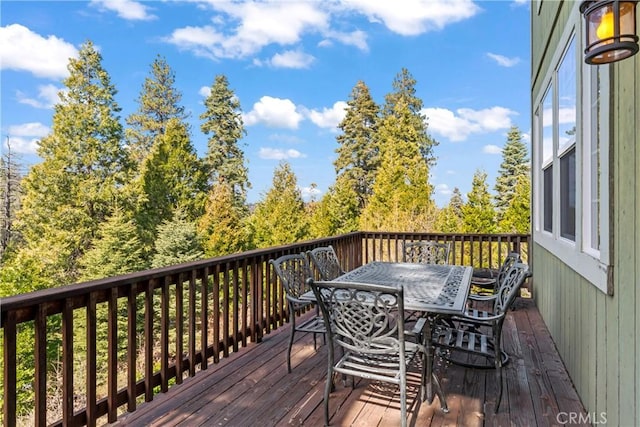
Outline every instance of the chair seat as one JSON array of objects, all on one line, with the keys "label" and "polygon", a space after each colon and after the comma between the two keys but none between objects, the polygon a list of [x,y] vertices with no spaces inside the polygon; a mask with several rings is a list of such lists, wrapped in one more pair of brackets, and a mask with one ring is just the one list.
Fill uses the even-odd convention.
[{"label": "chair seat", "polygon": [[[400,358],[398,353],[388,354],[363,354],[352,351],[347,351],[343,356],[335,365],[334,371],[347,375],[351,375],[363,378],[400,384]],[[420,359],[416,357],[420,351],[424,351],[424,347],[408,341],[405,344],[405,362],[407,367]]]},{"label": "chair seat", "polygon": [[296,324],[295,330],[300,332],[315,333],[326,333],[326,330],[324,320],[322,316],[313,316],[305,320],[299,324]]},{"label": "chair seat", "polygon": [[[453,363],[466,367],[482,369],[491,369],[496,368],[494,339],[491,335],[478,332],[475,328],[441,328],[434,333],[434,345],[440,349],[449,350],[449,354],[443,356]],[[501,357],[501,365],[503,366],[510,360],[508,355],[505,351],[500,351]],[[480,357],[474,357],[464,358],[460,357],[459,352]]]}]

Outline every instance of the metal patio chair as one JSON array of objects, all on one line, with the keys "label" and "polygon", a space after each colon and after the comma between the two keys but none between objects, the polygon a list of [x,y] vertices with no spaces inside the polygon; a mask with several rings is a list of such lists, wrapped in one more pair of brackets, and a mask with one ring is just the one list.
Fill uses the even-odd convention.
[{"label": "metal patio chair", "polygon": [[299,324],[296,323],[296,313],[314,304],[313,301],[305,300],[300,299],[301,295],[311,290],[306,281],[313,276],[306,256],[302,254],[283,255],[275,260],[269,261],[280,280],[284,288],[288,305],[290,327],[290,337],[287,350],[287,368],[289,373],[291,373],[291,354],[294,338],[296,332],[313,333],[314,345],[314,349],[317,349],[316,334],[322,334],[326,342],[326,331],[324,322],[317,305],[315,308],[316,314]]},{"label": "metal patio chair", "polygon": [[306,252],[312,264],[318,272],[320,279],[325,281],[332,280],[344,274],[345,272],[341,267],[336,253],[333,247],[331,245],[324,247],[318,247]]},{"label": "metal patio chair", "polygon": [[[329,425],[329,399],[333,384],[334,373],[391,383],[398,385],[400,390],[401,424],[406,427],[407,417],[407,368],[411,363],[421,362],[421,397],[424,401],[426,394],[426,351],[423,343],[418,343],[405,339],[404,318],[397,313],[403,313],[403,289],[398,287],[346,282],[308,280],[323,314],[328,335],[328,369],[324,397],[324,409],[325,425]],[[336,363],[334,348],[337,344],[343,351],[343,355]],[[441,402],[445,401],[441,394]]]},{"label": "metal patio chair", "polygon": [[[500,284],[498,291],[493,298],[493,310],[490,314],[479,316],[469,311],[463,316],[454,316],[454,327],[448,322],[439,323],[434,329],[432,337],[432,343],[441,357],[454,363],[471,368],[495,368],[499,386],[499,390],[494,412],[498,411],[501,400],[503,389],[502,367],[508,362],[508,355],[502,350],[502,328],[506,314],[519,292],[521,286],[530,275],[529,267],[523,263],[514,263],[505,274]],[[461,357],[467,355],[467,360]]]},{"label": "metal patio chair", "polygon": [[449,265],[450,243],[444,243],[433,241],[417,241],[415,242],[403,242],[403,262],[417,263],[436,264]]}]

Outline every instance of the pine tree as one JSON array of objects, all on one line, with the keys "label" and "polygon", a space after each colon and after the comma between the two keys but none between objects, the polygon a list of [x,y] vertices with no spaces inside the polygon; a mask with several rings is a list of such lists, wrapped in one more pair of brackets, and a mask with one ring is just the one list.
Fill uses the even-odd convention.
[{"label": "pine tree", "polygon": [[530,233],[530,217],[531,209],[530,205],[531,193],[531,182],[529,176],[525,175],[519,175],[515,185],[514,192],[507,207],[503,213],[499,225],[500,232],[507,233],[519,233],[526,234]]},{"label": "pine tree", "polygon": [[348,183],[343,183],[340,181],[349,179],[346,175],[342,175],[337,178],[335,185],[331,186],[322,199],[316,203],[310,214],[310,237],[317,238],[347,233],[357,231],[359,227],[359,196],[354,189],[355,185]]},{"label": "pine tree", "polygon": [[56,283],[63,284],[75,281],[78,271],[77,261],[94,239],[100,223],[112,213],[120,190],[127,179],[130,168],[127,154],[122,145],[122,128],[116,115],[120,110],[115,100],[116,88],[111,84],[109,75],[102,67],[102,57],[90,41],[81,47],[78,59],[71,59],[68,67],[70,74],[64,83],[68,90],[60,93],[60,102],[56,105],[53,120],[52,133],[42,139],[38,151],[42,162],[33,166],[24,180],[24,195],[21,209],[17,216],[16,226],[25,242],[22,248],[24,256],[36,256]]},{"label": "pine tree", "polygon": [[201,162],[198,158],[185,125],[176,118],[172,118],[167,122],[164,134],[159,138],[142,164],[139,180],[139,193],[143,195],[137,210],[137,222],[143,232],[143,240],[147,246],[153,244],[157,231],[157,227],[164,221],[171,220],[178,209],[183,210],[187,220],[194,221],[202,215],[204,206],[204,198],[206,194],[206,177],[203,172]]},{"label": "pine tree", "polygon": [[461,233],[463,229],[463,215],[462,210],[464,203],[460,190],[455,186],[448,205],[439,211],[436,220],[436,231],[443,233]]},{"label": "pine tree", "polygon": [[275,170],[271,187],[260,202],[256,205],[255,210],[250,219],[251,234],[253,239],[253,245],[259,248],[292,243],[308,238],[308,221],[301,193],[297,185],[297,179],[290,166],[287,162],[282,162]]},{"label": "pine tree", "polygon": [[21,186],[21,166],[18,162],[18,159],[11,147],[10,137],[7,137],[6,144],[7,150],[0,158],[0,265],[11,242],[15,240],[13,225],[16,213],[19,209]]},{"label": "pine tree", "polygon": [[99,226],[97,237],[90,248],[79,261],[83,268],[81,275],[81,280],[89,280],[103,278],[132,272],[145,270],[148,266],[144,258],[143,245],[138,236],[136,225],[131,218],[127,218],[122,209],[116,208],[113,214]]},{"label": "pine tree", "polygon": [[479,170],[474,173],[471,190],[467,196],[467,201],[462,208],[463,220],[463,231],[466,233],[494,233],[496,229],[495,211],[492,203],[491,196],[488,190],[487,175],[485,172]]},{"label": "pine tree", "polygon": [[[379,150],[375,139],[380,112],[378,107],[371,97],[369,89],[364,82],[359,81],[353,89],[347,104],[346,116],[338,126],[344,132],[335,138],[339,145],[336,150],[338,157],[334,163],[338,178],[335,185],[337,193],[347,191],[336,187],[347,184],[358,195],[358,208],[355,213],[356,218],[346,218],[347,222],[356,221],[358,216],[372,193],[375,176],[379,163]],[[337,226],[341,229],[345,226]]]},{"label": "pine tree", "polygon": [[195,223],[188,220],[185,212],[181,209],[177,209],[172,218],[163,222],[158,228],[158,235],[155,241],[154,255],[152,261],[152,267],[155,268],[203,259],[204,254]]},{"label": "pine tree", "polygon": [[369,202],[363,211],[360,222],[362,230],[411,231],[430,231],[433,227],[433,217],[435,206],[431,198],[433,189],[428,182],[428,169],[427,164],[420,152],[419,143],[422,137],[414,126],[416,117],[402,98],[394,106],[393,114],[389,114],[383,118],[378,129],[380,141],[381,164],[385,166],[379,169]]},{"label": "pine tree", "polygon": [[426,162],[428,167],[432,167],[435,163],[434,148],[439,143],[428,135],[426,117],[421,111],[423,108],[423,102],[420,98],[416,97],[416,81],[406,68],[402,68],[400,72],[396,75],[392,84],[394,90],[385,96],[385,104],[383,108],[383,117],[395,115],[399,104],[404,104],[411,114],[406,116],[407,122],[402,125],[411,126],[414,130],[415,134],[413,137],[419,148],[420,153]]},{"label": "pine tree", "polygon": [[225,181],[220,181],[213,185],[209,193],[204,215],[198,220],[198,229],[201,236],[205,255],[208,257],[212,257],[239,252],[247,249],[247,238],[242,217],[242,211],[238,208],[234,206],[234,196],[232,188]]},{"label": "pine tree", "polygon": [[126,122],[130,127],[126,131],[127,140],[132,157],[138,165],[145,159],[158,137],[164,134],[168,121],[173,118],[183,121],[188,117],[180,103],[183,95],[174,87],[175,81],[175,74],[164,58],[158,55],[151,66],[150,76],[145,79],[140,96],[136,101],[139,105],[138,110],[127,117]]},{"label": "pine tree", "polygon": [[499,169],[495,187],[496,194],[495,199],[495,204],[499,219],[501,218],[504,212],[510,204],[515,192],[516,184],[521,176],[529,177],[530,171],[530,167],[529,160],[527,156],[527,147],[522,141],[522,135],[518,127],[512,126],[508,134],[506,143],[502,151],[503,159]]},{"label": "pine tree", "polygon": [[239,100],[229,86],[227,79],[224,75],[217,75],[210,93],[205,102],[206,111],[199,117],[204,121],[201,126],[201,130],[205,135],[209,135],[208,149],[204,162],[209,182],[213,183],[223,181],[232,188],[234,204],[237,208],[245,207],[247,189],[251,187],[248,178],[248,170],[245,164],[244,154],[239,145],[240,139],[246,134],[243,123]]}]

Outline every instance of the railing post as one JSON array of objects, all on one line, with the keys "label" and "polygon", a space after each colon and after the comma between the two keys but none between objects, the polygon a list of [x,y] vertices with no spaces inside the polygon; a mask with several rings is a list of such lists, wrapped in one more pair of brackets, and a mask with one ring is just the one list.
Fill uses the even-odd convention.
[{"label": "railing post", "polygon": [[3,407],[4,411],[3,422],[5,427],[15,427],[17,422],[16,417],[17,401],[16,397],[17,379],[16,368],[17,358],[16,349],[17,345],[16,318],[14,311],[9,311],[3,324],[4,334],[4,349],[3,353],[4,361],[4,403]]}]

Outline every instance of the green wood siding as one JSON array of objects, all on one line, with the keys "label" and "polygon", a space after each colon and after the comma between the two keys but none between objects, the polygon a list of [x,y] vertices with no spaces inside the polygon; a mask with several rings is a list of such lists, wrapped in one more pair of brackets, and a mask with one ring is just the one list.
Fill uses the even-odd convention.
[{"label": "green wood siding", "polygon": [[[583,403],[592,416],[606,415],[607,425],[640,426],[640,168],[640,54],[611,66],[611,84],[610,197],[611,263],[613,267],[613,296],[608,296],[539,245],[532,244],[534,264],[535,300],[572,378]],[[540,15],[532,2],[532,99],[536,98],[542,89],[540,81],[546,73],[571,9],[570,2],[543,1]]]}]

